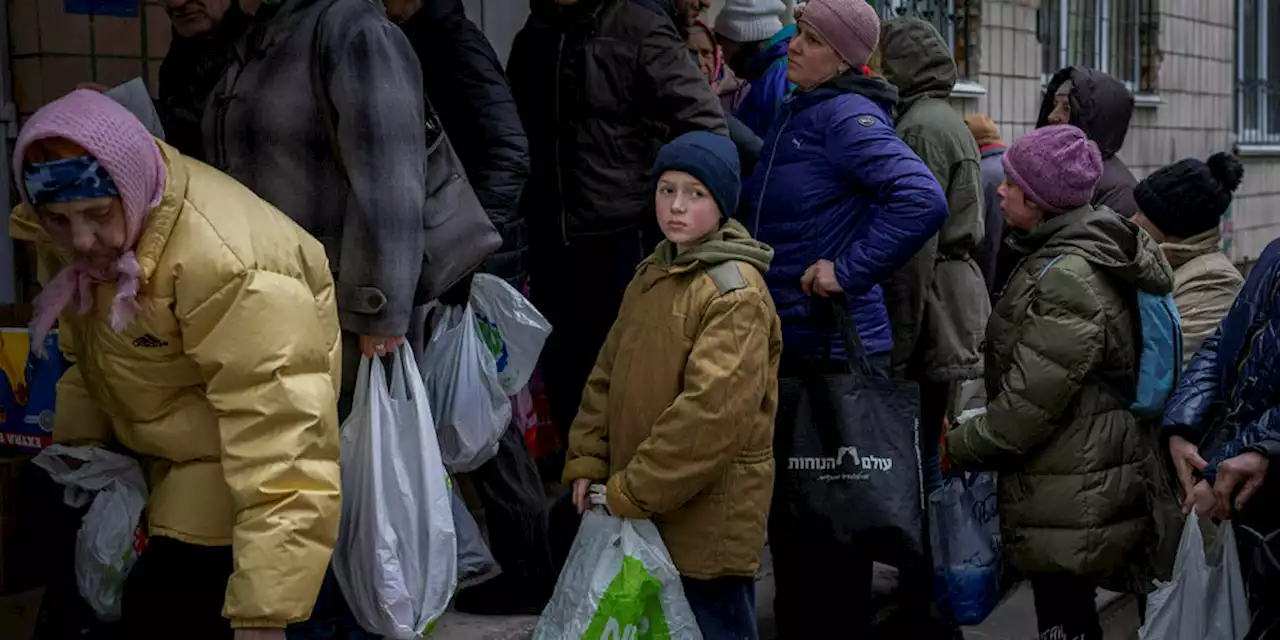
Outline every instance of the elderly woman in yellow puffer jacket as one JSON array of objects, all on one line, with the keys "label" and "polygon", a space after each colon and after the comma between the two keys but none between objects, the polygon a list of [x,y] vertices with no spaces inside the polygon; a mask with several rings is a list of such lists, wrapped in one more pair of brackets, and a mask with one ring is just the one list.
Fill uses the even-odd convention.
[{"label": "elderly woman in yellow puffer jacket", "polygon": [[335,542],[340,509],[338,422],[335,408],[341,345],[332,278],[322,246],[282,214],[230,178],[153,139],[139,121],[108,97],[81,89],[39,110],[23,128],[15,152],[15,173],[23,202],[11,218],[11,235],[38,243],[42,276],[51,276],[37,301],[31,341],[37,346],[61,315],[61,348],[73,364],[58,384],[54,437],[56,443],[113,445],[139,456],[148,472],[151,493],[146,515],[150,541],[126,581],[123,604],[124,637],[136,640],[158,638],[283,639],[286,624],[309,617]]}]

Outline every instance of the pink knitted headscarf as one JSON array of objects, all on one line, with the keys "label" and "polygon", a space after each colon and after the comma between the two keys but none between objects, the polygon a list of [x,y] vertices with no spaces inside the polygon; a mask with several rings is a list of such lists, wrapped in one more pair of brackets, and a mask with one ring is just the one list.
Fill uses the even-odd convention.
[{"label": "pink knitted headscarf", "polygon": [[107,272],[94,271],[89,265],[76,262],[62,269],[45,287],[35,301],[35,313],[30,327],[32,347],[42,354],[44,339],[61,312],[70,304],[80,316],[92,309],[94,298],[92,292],[94,283],[116,281],[117,289],[110,315],[111,326],[116,332],[124,330],[138,310],[137,297],[141,270],[134,249],[150,212],[163,199],[166,171],[161,151],[145,126],[120,104],[100,93],[88,90],[77,90],[47,105],[35,113],[23,128],[17,140],[13,164],[16,182],[24,204],[30,205],[23,178],[24,157],[28,146],[42,139],[62,138],[84,147],[110,175],[120,194],[126,219],[127,249]]}]

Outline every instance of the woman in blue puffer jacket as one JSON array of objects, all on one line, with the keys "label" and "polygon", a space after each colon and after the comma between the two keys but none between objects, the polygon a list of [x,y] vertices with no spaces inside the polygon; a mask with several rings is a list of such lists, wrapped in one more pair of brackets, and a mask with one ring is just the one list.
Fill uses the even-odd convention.
[{"label": "woman in blue puffer jacket", "polygon": [[[799,89],[784,104],[784,112],[765,139],[760,163],[745,186],[741,214],[753,236],[775,248],[775,260],[766,277],[783,322],[785,348],[790,356],[820,356],[831,333],[829,322],[811,317],[818,305],[810,297],[843,292],[873,363],[887,358],[893,343],[880,283],[907,262],[942,226],[947,216],[946,200],[935,178],[915,153],[896,136],[891,113],[898,91],[884,79],[868,77],[863,68],[878,38],[878,19],[867,3],[850,0],[809,1],[789,53],[788,75]],[[863,22],[846,24],[836,12],[854,12]],[[872,30],[864,36],[854,33],[852,25]],[[841,352],[838,339],[834,351]]]},{"label": "woman in blue puffer jacket", "polygon": [[[864,71],[880,30],[875,10],[865,0],[813,0],[807,4],[788,52],[788,79],[798,87],[765,140],[761,161],[745,187],[741,217],[756,238],[774,247],[774,261],[765,277],[783,323],[783,373],[813,368],[831,346],[831,359],[844,360],[843,342],[836,335],[827,303],[818,299],[843,292],[873,366],[887,372],[893,339],[880,283],[905,264],[943,226],[948,208],[941,187],[921,160],[895,134],[891,110],[897,98],[896,88]],[[821,637],[838,628],[843,637],[858,637],[870,633],[871,555],[839,544],[820,533],[775,520],[770,523],[769,538],[775,566],[775,610],[780,638]]]}]

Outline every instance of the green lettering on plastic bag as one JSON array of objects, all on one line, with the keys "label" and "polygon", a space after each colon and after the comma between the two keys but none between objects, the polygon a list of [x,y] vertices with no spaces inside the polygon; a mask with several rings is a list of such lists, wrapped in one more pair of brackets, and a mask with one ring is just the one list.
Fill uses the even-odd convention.
[{"label": "green lettering on plastic bag", "polygon": [[630,556],[624,556],[621,569],[605,591],[595,615],[583,636],[583,640],[669,640],[670,634],[660,600],[661,583],[648,574],[640,561]]}]

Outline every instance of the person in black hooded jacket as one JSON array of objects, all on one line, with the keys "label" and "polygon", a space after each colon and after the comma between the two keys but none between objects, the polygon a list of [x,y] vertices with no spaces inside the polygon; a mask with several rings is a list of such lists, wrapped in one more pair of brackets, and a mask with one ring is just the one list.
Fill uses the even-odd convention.
[{"label": "person in black hooded jacket", "polygon": [[[514,40],[507,73],[530,142],[531,176],[522,199],[531,241],[531,292],[534,303],[555,328],[544,347],[542,369],[554,425],[564,443],[579,406],[582,390],[619,309],[623,293],[638,264],[661,238],[652,214],[653,187],[648,174],[661,146],[684,133],[700,130],[729,135],[719,100],[689,55],[681,31],[687,24],[686,2],[674,0],[529,0],[530,16]],[[551,461],[542,469],[545,478],[560,476],[559,465]]]},{"label": "person in black hooded jacket", "polygon": [[480,271],[501,277],[517,288],[523,287],[528,267],[526,261],[528,246],[524,222],[519,210],[520,197],[529,176],[528,141],[501,63],[485,35],[465,14],[462,0],[427,0],[421,2],[387,1],[388,17],[400,25],[418,56],[423,70],[424,89],[455,149],[479,200],[503,238],[503,246],[485,262]]},{"label": "person in black hooded jacket", "polygon": [[[501,277],[517,288],[523,288],[527,275],[527,238],[518,202],[529,174],[528,142],[499,59],[483,32],[467,17],[461,0],[387,0],[388,17],[399,24],[418,56],[422,67],[425,92],[458,154],[474,191],[503,238],[503,247],[483,264],[480,271]],[[547,521],[541,477],[518,428],[512,425],[499,443],[496,455],[470,475],[483,505],[493,554],[502,572],[497,578],[459,591],[453,603],[457,610],[475,614],[539,613],[545,605],[555,581],[547,535]],[[442,297],[442,302],[465,304],[469,290],[469,278]]]},{"label": "person in black hooded jacket", "polygon": [[1128,218],[1139,210],[1133,195],[1137,181],[1125,164],[1117,155],[1123,146],[1134,109],[1134,103],[1131,93],[1123,83],[1102,71],[1080,67],[1068,67],[1057,72],[1050,81],[1043,97],[1036,128],[1052,125],[1070,124],[1079,128],[1099,146],[1104,161],[1102,177],[1094,193],[1093,206],[1105,206]]},{"label": "person in black hooded jacket", "polygon": [[[1127,135],[1134,108],[1134,100],[1129,90],[1122,82],[1102,71],[1081,67],[1066,67],[1052,76],[1043,95],[1036,127],[1069,124],[1081,129],[1100,149],[1104,163],[1102,176],[1095,190],[1092,204],[1095,208],[1104,206],[1130,219],[1139,210],[1133,195],[1138,181],[1118,156]],[[1003,244],[998,253],[994,290],[1000,292],[1022,256],[1008,244]]]}]

